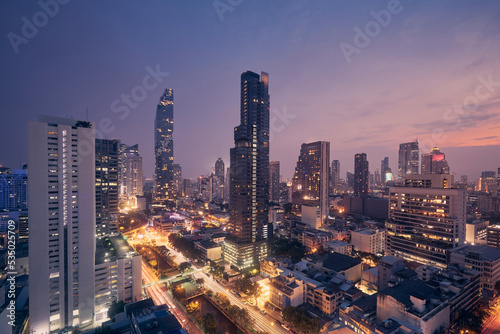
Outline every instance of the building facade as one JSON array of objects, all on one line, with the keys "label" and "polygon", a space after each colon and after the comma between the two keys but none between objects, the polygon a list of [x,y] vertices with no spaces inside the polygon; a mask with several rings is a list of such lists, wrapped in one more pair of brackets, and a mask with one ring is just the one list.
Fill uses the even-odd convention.
[{"label": "building facade", "polygon": [[269,167],[269,174],[270,178],[269,183],[269,199],[270,201],[275,203],[279,203],[280,199],[279,197],[280,193],[280,162],[278,161],[271,161]]},{"label": "building facade", "polygon": [[174,152],[173,141],[174,119],[174,95],[172,89],[167,88],[161,97],[157,107],[155,121],[155,194],[155,200],[160,201],[170,200],[174,196],[173,181],[174,177],[173,174]]},{"label": "building facade", "polygon": [[27,193],[28,178],[26,169],[16,169],[10,170],[0,174],[0,210],[27,210],[28,200],[28,191]]},{"label": "building facade", "polygon": [[224,253],[224,258],[237,268],[242,269],[254,266],[263,258],[267,257],[268,251],[268,209],[269,187],[269,119],[270,115],[269,92],[269,75],[263,71],[260,75],[250,71],[241,74],[241,96],[240,117],[241,123],[234,130],[235,147],[230,150],[230,197],[229,206],[230,216],[228,224],[229,235],[225,242]]},{"label": "building facade", "polygon": [[386,225],[387,254],[410,260],[439,267],[445,267],[449,262],[449,252],[465,242],[466,206],[464,189],[443,188],[442,184],[449,184],[444,180],[450,176],[429,175],[425,176],[420,175],[407,177],[407,187],[389,187],[389,218]]},{"label": "building facade", "polygon": [[404,143],[400,144],[399,149],[398,174],[399,178],[402,179],[406,178],[407,175],[414,175],[419,173],[419,151],[418,140],[412,142]]},{"label": "building facade", "polygon": [[120,177],[119,187],[120,199],[130,205],[134,204],[137,196],[143,196],[143,173],[142,158],[139,152],[138,144],[132,146],[128,146],[124,144],[120,144],[120,160],[119,179]]},{"label": "building facade", "polygon": [[445,154],[440,151],[438,147],[433,147],[430,153],[422,154],[422,161],[421,174],[449,174],[450,170],[447,162],[445,158]]},{"label": "building facade", "polygon": [[45,333],[76,327],[82,328],[93,323],[95,290],[94,282],[95,262],[96,204],[95,173],[95,132],[93,123],[55,117],[39,116],[39,122],[28,122],[28,164],[30,168],[30,185],[28,194],[30,223],[29,234],[29,264],[30,276],[37,278],[30,281],[29,298],[30,330],[37,333]]},{"label": "building facade", "polygon": [[355,155],[355,161],[354,184],[354,196],[364,196],[368,194],[369,190],[369,164],[367,159],[367,155],[364,153],[359,153]]},{"label": "building facade", "polygon": [[325,141],[317,141],[319,142],[307,143],[302,144],[297,164],[294,172],[292,184],[292,196],[293,204],[301,208],[303,219],[305,213],[312,210],[319,212],[311,227],[318,228],[323,225],[329,214],[328,198],[329,194],[329,163],[330,143]]},{"label": "building facade", "polygon": [[382,254],[385,249],[385,230],[373,229],[370,228],[357,231],[351,231],[351,243],[356,250],[369,253],[376,254]]},{"label": "building facade", "polygon": [[100,236],[118,232],[118,200],[119,162],[119,152],[120,142],[116,139],[109,140],[105,139],[95,139],[95,175],[96,207],[96,235]]}]

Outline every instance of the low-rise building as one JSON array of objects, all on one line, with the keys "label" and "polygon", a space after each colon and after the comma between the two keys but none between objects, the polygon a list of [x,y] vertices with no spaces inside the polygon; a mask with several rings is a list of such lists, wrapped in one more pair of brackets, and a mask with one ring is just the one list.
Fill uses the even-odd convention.
[{"label": "low-rise building", "polygon": [[474,246],[470,245],[466,245],[456,249],[451,254],[450,263],[456,263],[461,266],[479,271],[481,275],[481,279],[480,286],[482,290],[482,293],[487,295],[492,296],[496,282],[500,281],[500,249],[499,249],[484,245],[478,245]]},{"label": "low-rise building", "polygon": [[351,231],[351,243],[356,250],[373,254],[382,254],[385,249],[385,230],[367,228],[357,231]]},{"label": "low-rise building", "polygon": [[282,257],[269,257],[260,261],[260,269],[261,273],[269,277],[275,277],[279,275],[279,274],[283,271],[278,268],[286,268],[292,263],[291,259]]},{"label": "low-rise building", "polygon": [[474,245],[477,244],[485,244],[487,237],[487,229],[489,225],[489,220],[481,220],[477,219],[472,221],[468,221],[466,224],[466,243]]},{"label": "low-rise building", "polygon": [[487,235],[486,239],[487,241],[487,245],[496,248],[500,249],[500,225],[493,225],[487,227]]},{"label": "low-rise building", "polygon": [[353,247],[353,245],[339,240],[333,240],[325,243],[324,246],[325,250],[342,254],[347,255],[351,255]]},{"label": "low-rise building", "polygon": [[142,296],[142,256],[135,252],[120,235],[118,236],[104,237],[97,240],[96,245],[95,280],[95,312],[97,317],[107,318],[107,309],[113,301],[122,301],[129,303],[141,300]]},{"label": "low-rise building", "polygon": [[195,247],[199,249],[201,252],[201,256],[203,260],[207,260],[214,261],[220,260],[222,256],[222,249],[221,245],[214,242],[215,241],[204,239],[206,240],[202,240],[195,243]]},{"label": "low-rise building", "polygon": [[389,281],[393,279],[393,277],[396,273],[404,270],[405,268],[404,262],[402,259],[392,256],[386,255],[379,260],[378,269],[378,292],[388,287]]}]

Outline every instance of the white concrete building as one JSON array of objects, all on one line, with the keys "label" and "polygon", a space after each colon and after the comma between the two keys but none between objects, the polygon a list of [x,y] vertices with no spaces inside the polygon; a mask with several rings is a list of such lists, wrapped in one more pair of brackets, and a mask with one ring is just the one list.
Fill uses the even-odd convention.
[{"label": "white concrete building", "polygon": [[385,249],[385,231],[378,229],[372,229],[368,228],[357,231],[351,231],[351,243],[356,250],[369,253],[376,254],[381,254]]},{"label": "white concrete building", "polygon": [[93,123],[54,117],[40,116],[38,122],[28,122],[28,159],[30,184],[28,193],[29,209],[29,260],[30,276],[29,297],[30,331],[38,333],[47,333],[77,326],[85,328],[93,323],[95,288],[94,284],[96,219],[95,200],[95,132]]}]

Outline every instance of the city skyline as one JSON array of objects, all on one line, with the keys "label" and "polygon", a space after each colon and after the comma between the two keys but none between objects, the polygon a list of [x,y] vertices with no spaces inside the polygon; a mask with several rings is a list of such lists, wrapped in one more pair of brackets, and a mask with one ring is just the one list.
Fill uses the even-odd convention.
[{"label": "city skyline", "polygon": [[[401,9],[370,43],[347,61],[340,46],[342,42],[353,45],[354,29],[375,19],[369,11],[378,12],[388,7],[386,1],[360,5],[319,3],[307,5],[294,1],[279,11],[275,4],[262,8],[246,1],[220,16],[209,2],[207,7],[164,5],[172,20],[163,27],[150,18],[143,29],[130,35],[127,18],[133,14],[160,15],[132,4],[119,5],[124,17],[112,17],[113,21],[124,33],[103,25],[111,19],[90,5],[71,4],[60,6],[58,14],[15,52],[7,37],[0,45],[7,59],[1,68],[4,75],[3,107],[12,115],[11,122],[0,125],[1,141],[12,143],[1,147],[0,164],[14,169],[27,160],[26,145],[26,122],[40,114],[86,119],[95,122],[97,129],[114,129],[97,138],[118,138],[127,143],[139,143],[144,162],[144,175],[151,178],[154,164],[153,139],[151,132],[156,104],[165,87],[176,90],[176,148],[175,163],[182,165],[184,177],[194,178],[209,171],[217,156],[228,162],[232,128],[236,122],[238,74],[249,68],[264,68],[273,76],[271,114],[275,120],[271,138],[271,160],[280,161],[282,176],[291,178],[298,148],[303,143],[319,140],[331,142],[330,158],[341,161],[341,178],[347,170],[354,171],[353,157],[356,152],[366,152],[373,167],[385,156],[390,157],[391,167],[396,176],[398,145],[419,137],[420,153],[427,152],[435,145],[445,152],[451,171],[475,181],[483,170],[496,170],[500,164],[498,129],[498,101],[500,76],[490,69],[498,68],[498,6],[492,1],[476,6],[462,2],[431,4],[435,14],[429,16],[430,3],[401,3]],[[11,10],[0,26],[6,37],[9,32],[20,33],[24,16],[31,18],[40,8],[36,3],[19,8],[9,4]],[[137,93],[147,75],[144,98],[140,98],[129,107],[121,99],[121,94]],[[458,112],[452,108],[455,103],[474,103],[476,94],[479,106]],[[85,32],[77,30],[80,25],[77,13],[92,17]],[[263,18],[261,28],[245,19],[249,13]],[[173,30],[167,47],[158,42],[169,27]],[[69,34],[81,42],[61,50]],[[254,51],[246,55],[249,46],[240,42],[241,36],[251,36],[248,42]],[[102,3],[104,14],[117,5]],[[300,24],[296,26],[283,20],[293,16]],[[174,26],[190,26],[180,33],[174,33]],[[135,51],[138,47],[150,50],[146,55]],[[46,59],[43,67],[36,66],[38,58]],[[229,55],[222,55],[219,48],[229,48]],[[443,28],[439,34],[430,35],[436,28]],[[138,15],[133,23],[145,23]],[[208,132],[203,128],[214,128],[218,131]],[[445,17],[443,24],[442,13],[454,13]],[[429,146],[434,132],[437,139]],[[58,99],[46,99],[58,93]],[[30,108],[34,100],[38,108]],[[207,52],[200,57],[200,48]],[[108,36],[116,36],[108,43]]]}]

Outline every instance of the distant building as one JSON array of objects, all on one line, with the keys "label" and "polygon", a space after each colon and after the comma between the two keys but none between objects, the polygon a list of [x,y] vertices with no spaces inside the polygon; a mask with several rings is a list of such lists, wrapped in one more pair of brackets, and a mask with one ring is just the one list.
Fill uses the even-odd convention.
[{"label": "distant building", "polygon": [[293,204],[301,208],[301,212],[307,214],[318,211],[317,219],[309,219],[312,228],[318,228],[323,225],[329,213],[328,198],[329,176],[329,163],[330,143],[325,141],[317,141],[319,142],[307,143],[302,144],[299,156],[293,177],[292,185],[293,191],[292,196]]},{"label": "distant building", "polygon": [[280,165],[279,161],[273,161],[269,163],[269,200],[270,202],[279,203],[280,193]]},{"label": "distant building", "polygon": [[137,196],[141,196],[144,194],[143,175],[142,157],[140,155],[138,145],[128,146],[122,143],[120,144],[119,169],[119,191],[120,199],[130,206],[134,206]]},{"label": "distant building", "polygon": [[154,148],[155,156],[155,201],[164,201],[173,198],[174,193],[173,184],[173,171],[174,155],[173,148],[174,110],[174,95],[172,89],[167,88],[162,95],[156,109],[155,126],[155,144]]},{"label": "distant building", "polygon": [[95,139],[95,181],[96,203],[96,236],[107,235],[118,232],[118,201],[119,163],[119,152],[120,142],[116,139],[109,140],[105,139]]},{"label": "distant building", "polygon": [[367,228],[369,229],[365,229],[351,232],[351,243],[356,250],[373,254],[382,254],[385,249],[385,231],[383,230]]},{"label": "distant building", "polygon": [[226,185],[225,174],[225,166],[224,162],[222,158],[218,158],[215,164],[215,175],[218,179],[218,189],[216,198],[221,201],[225,201],[225,189]]},{"label": "distant building", "polygon": [[0,173],[0,210],[19,210],[23,211],[27,210],[28,196],[28,178],[26,169],[16,169],[12,170],[4,168],[4,172]]},{"label": "distant building", "polygon": [[447,162],[445,158],[445,154],[440,151],[438,147],[433,147],[430,153],[422,154],[422,161],[421,174],[449,174],[450,170]]},{"label": "distant building", "polygon": [[355,161],[354,184],[354,195],[358,197],[363,196],[368,194],[369,190],[369,165],[366,153],[359,153],[355,155]]},{"label": "distant building", "polygon": [[330,184],[331,194],[333,194],[337,192],[340,182],[340,164],[339,160],[333,160],[331,164]]},{"label": "distant building", "polygon": [[180,165],[178,164],[174,164],[172,165],[173,171],[173,191],[174,195],[178,197],[182,196],[182,169]]},{"label": "distant building", "polygon": [[412,142],[404,143],[400,144],[399,149],[398,174],[399,178],[402,179],[406,178],[407,175],[412,175],[419,174],[419,151],[418,140]]}]

